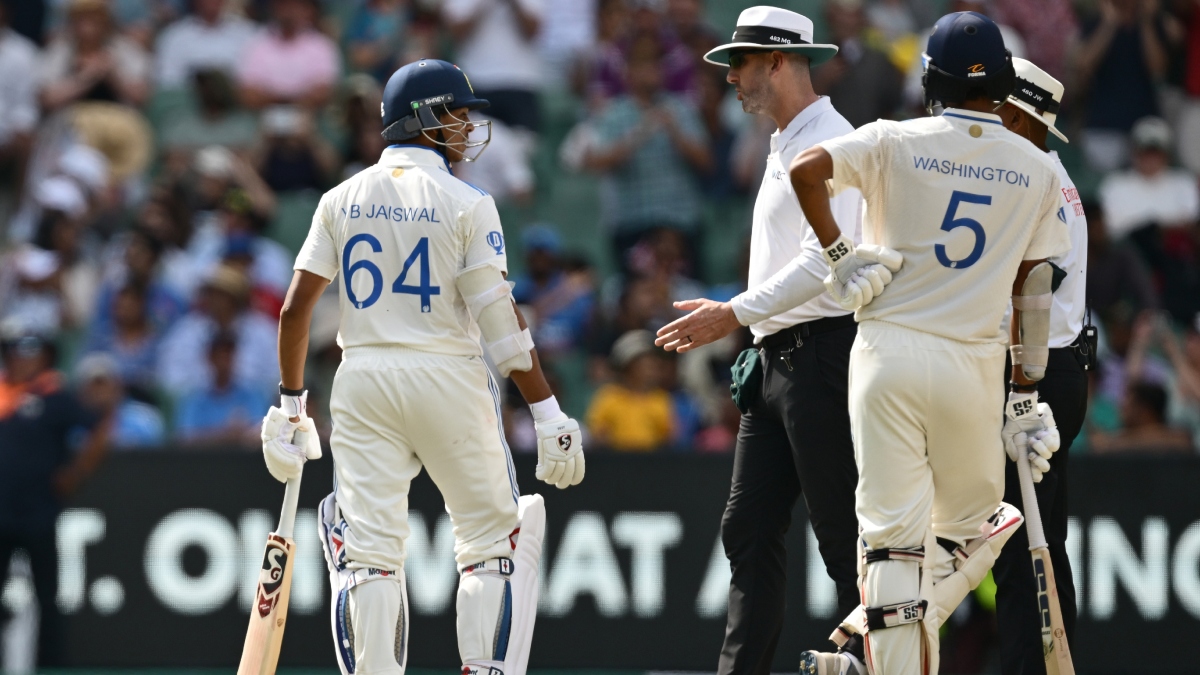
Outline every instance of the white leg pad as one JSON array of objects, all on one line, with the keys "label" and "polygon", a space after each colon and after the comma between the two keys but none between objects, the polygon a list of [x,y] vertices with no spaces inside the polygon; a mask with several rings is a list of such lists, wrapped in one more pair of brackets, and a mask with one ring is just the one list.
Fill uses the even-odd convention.
[{"label": "white leg pad", "polygon": [[347,525],[340,515],[332,493],[322,501],[319,510],[318,528],[332,588],[331,621],[336,657],[342,675],[399,675],[405,671],[407,659],[409,615],[404,570],[383,570],[375,568],[348,569],[343,543]]},{"label": "white leg pad", "polygon": [[524,675],[527,668],[538,601],[538,571],[545,528],[544,502],[540,495],[521,496],[518,503],[518,529],[512,558],[497,558],[466,567],[462,572],[457,599],[457,623],[460,654],[464,675]]},{"label": "white leg pad", "polygon": [[981,528],[981,536],[971,540],[955,551],[954,572],[934,584],[934,618],[936,627],[940,627],[969,593],[977,587],[992,567],[1003,546],[1022,523],[1024,519],[1017,508],[1002,501],[996,512]]}]

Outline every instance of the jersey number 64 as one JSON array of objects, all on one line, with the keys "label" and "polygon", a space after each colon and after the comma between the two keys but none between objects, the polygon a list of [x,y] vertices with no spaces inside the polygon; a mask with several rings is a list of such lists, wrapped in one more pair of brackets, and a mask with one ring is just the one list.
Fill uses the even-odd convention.
[{"label": "jersey number 64", "polygon": [[[350,264],[352,249],[359,243],[367,243],[373,252],[378,253],[382,252],[382,245],[376,237],[370,234],[358,234],[348,240],[343,250],[342,259],[342,272],[348,300],[356,309],[365,309],[376,303],[380,297],[383,287],[383,276],[378,266],[366,258]],[[401,272],[392,285],[392,293],[417,295],[420,299],[422,313],[431,312],[431,297],[440,294],[440,287],[431,285],[428,237],[422,237],[404,262]],[[370,292],[365,300],[360,300],[353,291],[352,280],[355,272],[365,270],[370,274],[372,281]],[[406,285],[404,282],[413,264],[420,262],[419,282],[418,286]]]}]

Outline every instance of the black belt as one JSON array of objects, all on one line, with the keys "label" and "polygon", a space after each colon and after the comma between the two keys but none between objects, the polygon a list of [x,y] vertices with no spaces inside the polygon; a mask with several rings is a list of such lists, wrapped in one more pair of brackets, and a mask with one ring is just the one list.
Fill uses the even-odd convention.
[{"label": "black belt", "polygon": [[795,347],[798,341],[813,335],[854,327],[856,323],[853,313],[842,316],[819,319],[794,325],[762,338],[759,346],[769,349],[774,349],[780,347]]}]

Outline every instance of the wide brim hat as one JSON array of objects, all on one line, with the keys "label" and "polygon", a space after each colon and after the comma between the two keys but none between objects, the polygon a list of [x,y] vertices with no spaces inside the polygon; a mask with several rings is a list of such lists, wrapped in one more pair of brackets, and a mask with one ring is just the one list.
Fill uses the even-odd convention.
[{"label": "wide brim hat", "polygon": [[1016,77],[1016,82],[1013,92],[1007,97],[1007,102],[1019,108],[1047,126],[1049,131],[1065,143],[1069,143],[1068,138],[1055,125],[1065,87],[1056,79],[1026,59],[1013,57],[1012,61]]},{"label": "wide brim hat", "polygon": [[782,51],[798,53],[808,57],[811,65],[817,65],[831,59],[839,50],[835,44],[813,44],[813,22],[803,15],[784,9],[767,6],[755,6],[742,11],[737,21],[737,26],[730,43],[721,45],[704,54],[704,60],[715,65],[728,66],[729,53],[736,50],[749,50]]}]

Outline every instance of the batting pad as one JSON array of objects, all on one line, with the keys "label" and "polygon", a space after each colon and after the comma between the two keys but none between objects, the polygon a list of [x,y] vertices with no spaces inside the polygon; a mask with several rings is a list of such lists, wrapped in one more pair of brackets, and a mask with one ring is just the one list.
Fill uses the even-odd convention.
[{"label": "batting pad", "polygon": [[511,578],[513,603],[512,622],[509,647],[504,663],[505,675],[526,675],[539,596],[539,568],[546,521],[544,501],[539,494],[520,496],[518,504],[519,533],[513,557],[515,568]]},{"label": "batting pad", "polygon": [[1010,351],[1013,363],[1021,365],[1024,375],[1032,381],[1040,381],[1044,376],[1048,360],[1048,344],[1050,328],[1050,314],[1052,303],[1053,267],[1048,263],[1040,263],[1030,270],[1021,289],[1021,293],[1012,297],[1013,309],[1020,312],[1020,343],[1011,346]]}]

